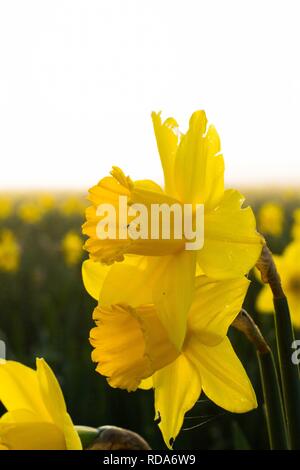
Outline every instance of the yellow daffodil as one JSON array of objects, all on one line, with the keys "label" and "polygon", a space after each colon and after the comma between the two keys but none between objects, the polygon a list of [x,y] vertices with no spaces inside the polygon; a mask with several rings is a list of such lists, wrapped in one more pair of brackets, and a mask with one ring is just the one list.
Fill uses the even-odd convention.
[{"label": "yellow daffodil", "polygon": [[44,211],[42,207],[35,201],[31,202],[29,201],[21,204],[18,209],[18,214],[21,220],[23,220],[25,223],[32,224],[38,223],[42,218],[44,214]]},{"label": "yellow daffodil", "polygon": [[52,210],[55,206],[55,198],[53,194],[49,193],[43,193],[38,196],[37,201],[38,206],[41,207],[44,212],[47,212]]},{"label": "yellow daffodil", "polygon": [[[273,256],[279,273],[281,278],[283,288],[287,297],[289,305],[292,321],[296,328],[300,328],[300,268],[299,264],[300,256],[300,241],[294,241],[287,246],[284,252],[281,256]],[[260,292],[257,298],[256,306],[259,311],[263,313],[271,313],[274,311],[272,294],[268,285],[265,285]]]},{"label": "yellow daffodil", "polygon": [[298,224],[300,224],[300,208],[298,208],[294,210],[293,214],[294,222]]},{"label": "yellow daffodil", "polygon": [[[161,120],[160,114],[153,113],[152,118],[159,152],[164,173],[165,191],[151,180],[133,181],[119,169],[114,166],[110,177],[106,177],[90,190],[89,200],[93,203],[86,211],[86,222],[83,227],[83,233],[89,236],[85,246],[93,260],[108,264],[124,260],[124,254],[150,255],[146,263],[147,269],[144,280],[144,285],[151,283],[153,287],[153,295],[149,302],[154,304],[160,317],[175,345],[181,347],[185,334],[186,319],[193,297],[195,268],[208,276],[217,279],[227,279],[242,276],[249,271],[259,257],[263,241],[256,231],[254,215],[250,207],[242,208],[244,197],[235,190],[224,190],[224,164],[220,149],[219,136],[213,126],[208,126],[206,116],[202,110],[192,114],[187,134],[179,134],[177,122],[173,119]],[[107,203],[113,204],[118,213],[119,196],[126,196],[129,202],[128,209],[134,202],[149,207],[153,204],[165,204],[169,206],[173,204],[204,204],[204,247],[198,251],[186,250],[184,239],[176,239],[174,233],[170,233],[170,239],[157,238],[132,240],[128,233],[130,224],[125,239],[112,239],[100,240],[97,235],[97,226],[101,218],[96,213],[100,204]],[[129,264],[115,268],[123,270],[132,270]],[[118,283],[123,284],[122,276],[118,276]],[[179,329],[173,327],[173,323],[180,325]],[[135,285],[135,280],[129,281]]]},{"label": "yellow daffodil", "polygon": [[82,245],[82,241],[78,234],[77,233],[73,231],[69,231],[65,236],[62,241],[62,247],[66,264],[71,265],[76,265],[81,259],[83,254]]},{"label": "yellow daffodil", "polygon": [[294,225],[293,223],[292,230],[291,234],[294,240],[300,240],[300,207],[293,212]]},{"label": "yellow daffodil", "polygon": [[20,259],[20,247],[12,231],[8,230],[9,229],[5,229],[0,232],[0,270],[10,272],[14,272],[18,270]]},{"label": "yellow daffodil", "polygon": [[300,240],[300,224],[294,224],[292,228],[292,238],[295,240]]},{"label": "yellow daffodil", "polygon": [[258,217],[259,223],[259,227],[260,231],[264,234],[269,234],[275,236],[280,236],[283,230],[284,216],[283,208],[278,204],[269,202],[271,203],[266,203],[262,205],[259,211]]},{"label": "yellow daffodil", "polygon": [[12,214],[13,210],[13,203],[10,197],[2,196],[0,198],[0,220],[3,220],[7,218]]},{"label": "yellow daffodil", "polygon": [[86,204],[84,200],[82,199],[80,195],[76,196],[75,194],[74,196],[70,196],[64,199],[63,200],[61,204],[60,209],[63,215],[68,216],[74,216],[78,215],[83,216],[86,208]]},{"label": "yellow daffodil", "polygon": [[[146,267],[135,256],[130,259],[131,275],[136,270],[139,275],[132,276],[133,284],[128,276],[116,283],[113,273],[115,266],[108,268],[87,259],[83,266],[83,273],[86,288],[93,297],[102,300],[94,311],[93,316],[97,326],[91,330],[90,341],[94,348],[92,355],[93,361],[98,363],[96,370],[107,378],[111,386],[133,391],[139,387],[145,389],[154,388],[156,417],[161,419],[159,425],[167,446],[171,446],[181,428],[185,413],[193,407],[203,390],[208,397],[218,405],[229,411],[238,413],[247,412],[257,406],[256,397],[246,373],[235,353],[227,336],[228,328],[241,308],[249,283],[246,278],[218,281],[211,280],[202,274],[194,279],[195,287],[194,300],[188,314],[187,327],[182,347],[178,348],[172,343],[154,305],[151,301],[151,275],[148,284],[144,284],[144,279]],[[174,292],[174,302],[186,294]],[[122,264],[118,264],[120,277],[122,275]],[[170,319],[175,329],[176,324]]]},{"label": "yellow daffodil", "polygon": [[0,419],[0,449],[19,450],[78,450],[82,449],[81,443],[67,410],[62,392],[53,372],[43,359],[36,359],[36,371],[15,361],[7,361],[0,364],[0,400],[8,411]]}]

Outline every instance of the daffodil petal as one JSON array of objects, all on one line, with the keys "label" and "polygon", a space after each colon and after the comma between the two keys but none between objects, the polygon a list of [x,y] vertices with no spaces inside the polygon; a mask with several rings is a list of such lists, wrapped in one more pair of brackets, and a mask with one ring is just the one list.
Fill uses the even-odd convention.
[{"label": "daffodil petal", "polygon": [[1,441],[11,450],[64,450],[66,449],[64,436],[60,429],[55,424],[47,422],[25,422],[13,424],[0,422],[0,429]]},{"label": "daffodil petal", "polygon": [[64,398],[60,387],[56,378],[54,374],[46,362],[42,359],[36,359],[37,371],[37,376],[40,388],[41,394],[47,407],[49,413],[54,422],[60,423],[62,415],[66,412],[66,407]]},{"label": "daffodil petal", "polygon": [[187,320],[188,313],[193,300],[195,281],[196,257],[196,252],[192,251],[183,251],[175,256],[171,256],[161,262],[163,268],[160,276],[153,288],[153,302],[157,309],[157,314],[169,335],[170,339],[176,348],[180,350],[183,343],[186,332]]},{"label": "daffodil petal", "polygon": [[0,364],[0,400],[8,411],[22,409],[30,411],[36,414],[45,421],[50,421],[50,416],[47,409],[45,407],[40,391],[36,372],[32,369],[17,362],[11,361],[7,361]]},{"label": "daffodil petal", "polygon": [[150,259],[140,256],[127,256],[122,263],[115,263],[110,269],[104,281],[100,295],[100,304],[104,306],[109,306],[115,304],[127,304],[136,307],[143,304],[152,303],[152,291],[151,284],[156,277],[157,272],[159,269],[159,259],[155,257]]},{"label": "daffodil petal", "polygon": [[183,342],[186,330],[187,315],[192,301],[194,290],[194,281],[196,265],[196,251],[184,251],[173,256],[153,257],[127,257],[125,262],[114,264],[111,268],[105,280],[100,296],[100,304],[106,306],[125,303],[134,307],[145,304],[153,303],[157,309],[157,314],[174,345],[179,351]]},{"label": "daffodil petal", "polygon": [[79,436],[74,427],[71,419],[67,412],[65,401],[59,384],[53,372],[46,362],[42,359],[36,359],[37,367],[37,375],[40,387],[41,394],[44,400],[44,402],[53,421],[61,430],[62,428],[66,441],[66,445],[68,449],[72,449],[74,450],[81,449],[81,444]]},{"label": "daffodil petal", "polygon": [[216,207],[221,200],[224,194],[224,161],[223,157],[220,153],[221,147],[219,137],[215,127],[211,125],[208,129],[206,136],[207,154],[205,179],[203,189],[203,193],[199,195],[200,201],[203,201],[206,210],[210,210]]},{"label": "daffodil petal", "polygon": [[227,334],[228,329],[231,324],[241,309],[250,281],[244,277],[239,279],[219,281],[213,281],[205,276],[201,276],[196,279],[196,286],[194,298],[189,314],[188,325],[188,330],[198,335],[199,340],[204,344],[212,346],[221,342]]},{"label": "daffodil petal", "polygon": [[18,409],[10,411],[9,411],[3,414],[0,419],[0,424],[3,423],[23,423],[36,422],[40,422],[40,418],[37,414],[25,409]]},{"label": "daffodil petal", "polygon": [[156,183],[151,180],[136,180],[134,183],[135,188],[142,189],[140,190],[150,191],[158,193],[163,193],[163,189]]},{"label": "daffodil petal", "polygon": [[82,263],[82,277],[84,286],[87,291],[94,299],[99,300],[101,290],[105,279],[110,269],[110,266],[105,265],[99,262],[96,262],[90,259],[87,260]]},{"label": "daffodil petal", "polygon": [[207,130],[207,119],[204,111],[196,111],[191,117],[188,132],[182,138],[176,155],[175,170],[175,183],[180,201],[187,203],[204,203],[209,208],[213,208],[219,201],[223,195],[224,189],[224,166],[223,157],[219,155],[220,149],[220,140],[215,128],[211,125]]},{"label": "daffodil petal", "polygon": [[201,377],[203,391],[211,400],[219,406],[231,412],[240,413],[249,411],[257,407],[256,396],[246,372],[234,351],[227,336],[222,342],[217,345],[212,347],[206,346],[200,343],[197,336],[192,336],[185,346],[184,352],[189,359],[193,362],[194,366],[198,370]]},{"label": "daffodil petal", "polygon": [[153,383],[155,390],[155,402],[156,418],[160,418],[159,426],[166,444],[170,449],[173,442],[177,436],[182,426],[185,413],[191,409],[198,399],[201,393],[201,380],[199,375],[191,362],[182,354],[176,361],[154,374],[153,379]]},{"label": "daffodil petal", "polygon": [[178,127],[177,123],[174,119],[170,118],[162,123],[161,120],[160,113],[156,113],[152,112],[152,118],[157,144],[158,150],[160,155],[161,163],[163,168],[165,183],[165,187],[166,193],[172,196],[176,196],[176,191],[174,183],[174,167],[175,157],[177,149],[178,143],[178,136],[176,131]]},{"label": "daffodil petal", "polygon": [[241,208],[244,199],[240,193],[234,190],[226,190],[222,201],[216,209],[205,214],[204,239],[204,246],[198,253],[198,260],[199,264],[207,276],[216,279],[224,279],[240,277],[247,273],[255,264],[260,255],[263,244],[263,239],[256,231],[255,217],[250,207],[245,208]]}]

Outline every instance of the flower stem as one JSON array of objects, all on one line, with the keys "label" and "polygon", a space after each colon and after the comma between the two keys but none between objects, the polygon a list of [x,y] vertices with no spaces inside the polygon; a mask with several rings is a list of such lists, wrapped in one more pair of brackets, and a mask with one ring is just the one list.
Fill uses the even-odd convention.
[{"label": "flower stem", "polygon": [[284,411],[277,373],[272,352],[270,350],[268,353],[264,354],[257,352],[257,354],[264,397],[266,417],[270,446],[272,450],[288,450],[288,443]]},{"label": "flower stem", "polygon": [[271,253],[267,246],[264,246],[261,256],[257,264],[257,268],[261,271],[262,281],[269,284],[273,294],[273,300],[275,312],[275,325],[279,364],[283,395],[290,445],[291,449],[296,450],[300,450],[300,387],[299,368],[298,364],[294,364],[291,359],[292,347],[294,340],[294,335],[287,299],[282,288],[280,277],[278,273]]},{"label": "flower stem", "polygon": [[277,371],[272,352],[270,348],[261,333],[259,329],[250,316],[244,309],[239,314],[232,325],[244,334],[255,347],[257,354],[258,361],[266,411],[266,419],[271,450],[288,450],[288,444],[285,417]]},{"label": "flower stem", "polygon": [[299,369],[298,365],[293,363],[291,359],[291,355],[292,351],[291,347],[294,340],[294,334],[290,318],[289,308],[286,297],[281,298],[274,298],[276,334],[278,348],[280,369],[285,407],[288,425],[291,447],[294,450],[300,450],[300,390]]}]

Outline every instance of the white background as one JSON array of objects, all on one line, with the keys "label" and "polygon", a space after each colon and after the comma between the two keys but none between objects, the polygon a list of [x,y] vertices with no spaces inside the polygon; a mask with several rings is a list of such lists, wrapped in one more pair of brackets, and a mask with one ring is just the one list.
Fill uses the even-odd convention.
[{"label": "white background", "polygon": [[204,108],[220,133],[226,164],[226,183],[237,186],[263,184],[297,185],[300,181],[299,115],[300,105],[300,1],[236,0],[217,1],[169,0],[69,0],[0,0],[0,188],[85,188],[91,186],[108,172],[112,164],[118,165],[134,178],[151,178],[161,182],[162,178],[150,118],[151,110],[162,110],[164,116],[174,115],[185,130],[191,111]]}]

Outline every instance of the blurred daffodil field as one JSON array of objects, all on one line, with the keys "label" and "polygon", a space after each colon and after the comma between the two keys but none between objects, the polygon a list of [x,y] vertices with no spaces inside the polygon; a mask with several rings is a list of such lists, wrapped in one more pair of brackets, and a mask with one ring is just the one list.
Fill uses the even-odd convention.
[{"label": "blurred daffodil field", "polygon": [[[96,366],[91,359],[92,347],[87,339],[91,336],[91,344],[97,349],[97,335],[93,341],[93,321],[91,313],[95,307],[95,302],[86,292],[83,286],[81,272],[82,262],[89,257],[83,246],[86,240],[81,228],[85,218],[85,210],[88,205],[85,194],[52,192],[14,193],[0,193],[0,304],[1,312],[0,339],[5,342],[7,357],[34,368],[36,357],[45,357],[60,383],[73,423],[94,426],[111,424],[131,429],[144,437],[154,449],[164,449],[165,445],[159,430],[154,421],[153,396],[143,389],[133,393],[110,387],[104,376],[94,372]],[[248,413],[238,414],[229,412],[210,401],[203,392],[194,406],[185,416],[182,429],[173,448],[180,449],[265,449],[269,447],[264,413],[262,389],[256,355],[252,346],[237,329],[229,328],[229,334],[233,347],[246,370],[257,396],[258,407]],[[274,256],[289,301],[291,315],[296,337],[300,338],[300,191],[289,189],[278,189],[240,188],[255,213],[258,231],[263,235]],[[258,273],[252,270],[249,275],[251,283],[243,306],[256,322],[268,343],[275,349],[275,336],[272,298],[267,286],[262,285]]]},{"label": "blurred daffodil field", "polygon": [[[10,450],[93,450],[110,452],[75,454],[76,465],[92,456],[102,464],[203,463],[203,450],[300,450],[300,169],[298,151],[300,90],[299,29],[300,3],[279,1],[165,0],[113,0],[109,2],[69,0],[47,2],[14,0],[0,3],[0,157],[0,459],[11,458]],[[124,460],[114,460],[113,450],[151,451],[140,458],[133,452]],[[170,460],[148,460],[156,452]],[[64,458],[71,459],[74,453],[64,453]]]}]

